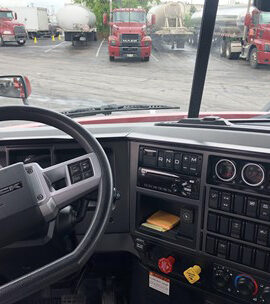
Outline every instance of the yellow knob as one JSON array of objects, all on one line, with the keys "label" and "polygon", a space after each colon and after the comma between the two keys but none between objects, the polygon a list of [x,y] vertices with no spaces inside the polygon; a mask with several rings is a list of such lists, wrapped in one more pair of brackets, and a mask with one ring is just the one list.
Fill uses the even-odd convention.
[{"label": "yellow knob", "polygon": [[195,283],[199,280],[200,280],[200,276],[199,275],[201,272],[201,267],[197,265],[193,265],[195,266],[189,268],[183,273],[185,277],[188,281],[190,284],[194,284]]}]

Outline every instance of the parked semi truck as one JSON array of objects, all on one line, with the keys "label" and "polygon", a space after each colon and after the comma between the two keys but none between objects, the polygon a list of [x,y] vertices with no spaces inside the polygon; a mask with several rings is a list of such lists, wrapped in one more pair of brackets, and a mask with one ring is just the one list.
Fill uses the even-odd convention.
[{"label": "parked semi truck", "polygon": [[86,44],[90,41],[97,40],[96,21],[96,17],[94,13],[86,7],[79,5],[74,5],[70,4],[72,5],[67,5],[58,11],[57,16],[57,22],[59,26],[63,29],[65,36],[65,41],[71,41],[73,46],[78,42],[82,42],[82,43]]},{"label": "parked semi truck", "polygon": [[[121,8],[117,9],[114,9],[111,14],[111,19],[109,23],[110,27],[110,35],[108,39],[108,45],[109,57],[110,61],[114,61],[115,58],[141,58],[142,61],[149,61],[151,53],[152,45],[152,41],[151,37],[147,35],[147,31],[146,10],[139,8]],[[105,13],[103,22],[106,24],[108,23],[108,17]],[[152,18],[152,22],[155,20]]]},{"label": "parked semi truck", "polygon": [[48,12],[46,8],[36,7],[17,7],[13,9],[16,13],[18,17],[18,21],[19,21],[25,25],[29,38],[34,39],[32,38],[38,37],[36,38],[45,37],[49,37],[55,33],[51,32],[49,25],[49,21]]},{"label": "parked semi truck", "polygon": [[16,43],[19,45],[24,45],[27,39],[27,33],[24,24],[21,23],[17,21],[17,14],[11,10],[6,8],[0,8],[0,45],[3,46],[8,43]]},{"label": "parked semi truck", "polygon": [[184,3],[180,2],[168,2],[153,7],[148,11],[147,17],[149,24],[154,14],[156,20],[155,25],[150,25],[150,33],[153,43],[153,48],[161,48],[164,43],[170,45],[172,49],[176,48],[184,48],[185,44],[192,33],[184,24],[185,11],[185,7]]},{"label": "parked semi truck", "polygon": [[[251,1],[249,1],[248,7],[228,7],[219,9],[217,17],[213,44],[218,46],[220,50],[220,55],[229,59],[237,59],[242,58],[249,61],[251,67],[256,68],[261,64],[270,64],[270,12],[261,12],[256,8],[251,6]],[[198,41],[199,31],[201,20],[202,12],[197,12],[191,18],[194,28],[193,37],[192,39],[195,44]]]}]

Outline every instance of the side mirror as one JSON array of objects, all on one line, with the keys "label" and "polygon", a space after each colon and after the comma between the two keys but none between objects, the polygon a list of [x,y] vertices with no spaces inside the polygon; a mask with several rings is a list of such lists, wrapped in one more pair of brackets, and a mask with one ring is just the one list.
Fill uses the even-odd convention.
[{"label": "side mirror", "polygon": [[254,5],[258,10],[263,11],[270,12],[270,1],[268,0],[254,0]]},{"label": "side mirror", "polygon": [[244,22],[245,26],[249,27],[252,23],[252,18],[251,14],[247,14],[245,17],[245,18]]},{"label": "side mirror", "polygon": [[156,23],[156,16],[157,15],[153,14],[151,16],[151,25],[155,25]]},{"label": "side mirror", "polygon": [[0,97],[13,98],[18,98],[22,99],[25,105],[28,105],[28,98],[31,94],[31,85],[29,80],[27,77],[19,76],[0,76]]},{"label": "side mirror", "polygon": [[108,16],[105,12],[103,15],[103,24],[106,25],[108,24]]},{"label": "side mirror", "polygon": [[16,21],[18,18],[18,16],[16,12],[15,12],[14,16]]}]

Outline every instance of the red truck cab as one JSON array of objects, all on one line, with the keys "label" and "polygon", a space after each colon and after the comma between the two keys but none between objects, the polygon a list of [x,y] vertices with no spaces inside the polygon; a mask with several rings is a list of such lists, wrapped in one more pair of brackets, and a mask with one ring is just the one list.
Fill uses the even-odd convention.
[{"label": "red truck cab", "polygon": [[257,67],[257,65],[262,64],[270,64],[270,12],[262,12],[257,9],[254,9],[251,14],[246,15],[245,24],[248,28],[247,41],[248,45],[250,45],[250,62],[253,67]]},{"label": "red truck cab", "polygon": [[17,14],[12,11],[12,10],[4,8],[0,8],[0,45],[3,46],[7,43],[12,43],[16,42],[19,45],[24,45],[26,41],[27,37],[27,33],[24,25],[20,23],[16,22],[17,18]]},{"label": "red truck cab", "polygon": [[[109,23],[110,27],[110,35],[108,39],[108,45],[109,57],[112,62],[116,57],[121,58],[140,58],[144,61],[149,61],[151,53],[152,47],[152,42],[151,37],[147,35],[147,28],[146,13],[144,9],[134,8],[122,8],[118,9],[114,9],[112,12],[111,22]],[[107,24],[107,17],[108,16],[104,15],[104,23]]]}]

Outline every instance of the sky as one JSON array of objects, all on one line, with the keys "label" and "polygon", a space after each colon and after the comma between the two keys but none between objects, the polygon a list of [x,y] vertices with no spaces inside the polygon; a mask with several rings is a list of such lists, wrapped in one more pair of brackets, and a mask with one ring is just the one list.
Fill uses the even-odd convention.
[{"label": "sky", "polygon": [[[46,7],[50,9],[53,5],[56,11],[58,9],[61,7],[67,2],[71,2],[71,0],[0,0],[0,5],[8,7],[8,6],[12,7],[13,6],[26,6],[31,4],[31,2],[35,6]],[[232,1],[236,1],[242,3],[247,3],[248,0],[220,0],[220,4],[229,4],[234,2]],[[205,0],[181,0],[188,3],[199,4],[203,4]]]}]

